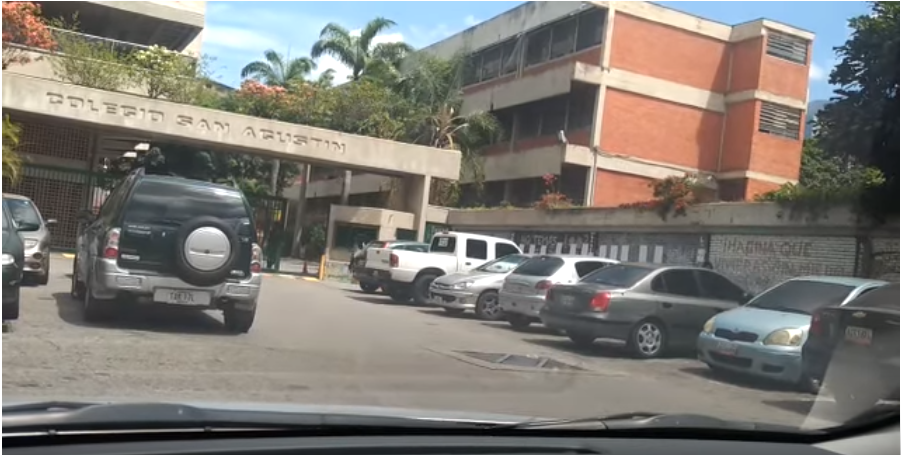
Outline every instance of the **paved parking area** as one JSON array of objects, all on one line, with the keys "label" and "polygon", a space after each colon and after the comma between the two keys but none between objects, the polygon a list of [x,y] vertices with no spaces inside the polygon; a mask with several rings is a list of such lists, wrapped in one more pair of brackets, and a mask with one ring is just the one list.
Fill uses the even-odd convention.
[{"label": "paved parking area", "polygon": [[[601,346],[587,350],[577,350],[566,339],[538,329],[517,333],[501,323],[486,323],[467,316],[451,317],[441,310],[393,304],[387,297],[363,295],[350,286],[267,276],[256,324],[249,334],[235,336],[224,332],[219,314],[159,306],[125,308],[116,320],[100,326],[84,323],[79,306],[69,295],[71,261],[60,256],[53,259],[51,284],[22,290],[22,316],[3,337],[3,391],[5,399],[129,399],[348,404],[510,413],[550,417],[601,415],[630,411],[691,412],[736,419],[802,424],[815,400],[786,388],[714,376],[691,357],[641,361],[626,358],[618,349]],[[540,356],[576,367],[580,371],[560,372],[492,368],[462,352]],[[828,419],[830,403],[817,403],[815,412]]]}]

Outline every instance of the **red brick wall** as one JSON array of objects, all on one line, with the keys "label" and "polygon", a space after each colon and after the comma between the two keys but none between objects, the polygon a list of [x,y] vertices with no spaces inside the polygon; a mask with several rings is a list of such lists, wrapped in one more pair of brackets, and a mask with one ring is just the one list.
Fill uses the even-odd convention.
[{"label": "red brick wall", "polygon": [[616,207],[622,204],[653,199],[653,191],[650,186],[653,180],[645,177],[603,170],[598,170],[595,185],[594,206],[599,207]]}]

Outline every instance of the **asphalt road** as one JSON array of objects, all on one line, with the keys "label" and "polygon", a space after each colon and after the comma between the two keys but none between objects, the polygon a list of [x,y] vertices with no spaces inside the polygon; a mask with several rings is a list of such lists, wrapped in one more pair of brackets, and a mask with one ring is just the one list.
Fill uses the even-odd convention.
[{"label": "asphalt road", "polygon": [[[643,361],[630,359],[614,348],[601,346],[582,352],[562,338],[537,329],[523,334],[498,323],[485,323],[469,317],[450,317],[440,310],[393,304],[385,297],[363,295],[346,286],[267,276],[255,325],[249,334],[231,335],[224,331],[219,314],[156,306],[131,308],[107,325],[85,324],[78,304],[68,295],[71,261],[57,256],[53,261],[50,285],[23,289],[21,318],[2,339],[3,399],[107,399],[344,404],[489,412],[548,417],[573,417],[639,411],[702,413],[725,418],[802,425],[815,399],[783,387],[716,376],[690,357]],[[583,369],[575,372],[496,369],[465,358],[459,351],[543,356]],[[818,402],[815,413],[829,421],[830,403]]]}]

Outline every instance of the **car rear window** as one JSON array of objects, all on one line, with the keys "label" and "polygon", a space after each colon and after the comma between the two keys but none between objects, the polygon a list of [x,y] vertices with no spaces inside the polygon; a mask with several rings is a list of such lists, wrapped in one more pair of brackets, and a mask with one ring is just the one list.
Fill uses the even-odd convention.
[{"label": "car rear window", "polygon": [[654,269],[646,267],[627,265],[611,265],[600,269],[582,278],[579,282],[625,288],[630,288],[634,286],[651,273]]},{"label": "car rear window", "polygon": [[456,237],[450,236],[435,236],[432,241],[430,247],[430,252],[435,253],[444,253],[448,254],[456,252]]},{"label": "car rear window", "polygon": [[812,314],[818,309],[823,307],[841,304],[855,288],[844,284],[806,280],[793,280],[781,284],[764,292],[749,302],[749,307],[805,314]]},{"label": "car rear window", "polygon": [[541,256],[532,258],[522,264],[522,265],[515,269],[514,274],[526,276],[549,277],[556,273],[565,263],[563,259],[551,256]]},{"label": "car rear window", "polygon": [[173,184],[170,182],[146,180],[140,182],[136,187],[133,195],[126,208],[125,221],[133,223],[149,223],[162,221],[181,222],[200,216],[208,216],[231,220],[250,218],[245,202],[240,192],[224,188],[202,185]]},{"label": "car rear window", "polygon": [[887,310],[891,310],[897,313],[901,308],[901,300],[899,300],[899,284],[890,284],[866,292],[852,301],[849,305],[858,308],[869,308]]},{"label": "car rear window", "polygon": [[42,223],[39,215],[31,201],[20,199],[6,199],[6,203],[12,217],[22,230],[39,230]]}]

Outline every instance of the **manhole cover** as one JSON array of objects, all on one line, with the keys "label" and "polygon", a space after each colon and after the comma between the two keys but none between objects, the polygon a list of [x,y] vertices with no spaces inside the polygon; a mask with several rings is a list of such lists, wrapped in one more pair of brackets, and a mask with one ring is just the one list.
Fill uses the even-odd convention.
[{"label": "manhole cover", "polygon": [[491,353],[468,351],[456,351],[456,353],[466,356],[481,362],[514,368],[521,368],[545,370],[577,371],[588,371],[583,368],[548,357],[544,356],[521,355],[500,353]]}]

